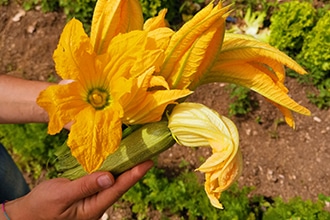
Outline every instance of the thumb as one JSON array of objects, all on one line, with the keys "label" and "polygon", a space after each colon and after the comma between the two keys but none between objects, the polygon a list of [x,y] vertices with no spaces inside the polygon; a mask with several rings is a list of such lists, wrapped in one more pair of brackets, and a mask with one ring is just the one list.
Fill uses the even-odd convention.
[{"label": "thumb", "polygon": [[75,200],[79,200],[88,197],[97,193],[98,192],[108,188],[114,184],[114,177],[108,172],[97,172],[90,174],[73,181],[70,182],[69,185],[68,189],[72,199]]}]

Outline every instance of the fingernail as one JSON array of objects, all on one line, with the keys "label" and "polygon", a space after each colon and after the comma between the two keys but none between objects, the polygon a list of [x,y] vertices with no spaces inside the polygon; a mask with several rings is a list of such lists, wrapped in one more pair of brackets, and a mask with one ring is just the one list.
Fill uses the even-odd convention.
[{"label": "fingernail", "polygon": [[108,188],[113,185],[113,182],[111,178],[107,175],[102,175],[97,178],[97,182],[99,185],[100,186],[103,188]]}]

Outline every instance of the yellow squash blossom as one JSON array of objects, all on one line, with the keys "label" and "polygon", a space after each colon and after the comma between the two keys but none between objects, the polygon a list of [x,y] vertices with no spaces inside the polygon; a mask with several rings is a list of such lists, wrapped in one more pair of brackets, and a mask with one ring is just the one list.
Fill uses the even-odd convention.
[{"label": "yellow squash blossom", "polygon": [[[74,80],[71,84],[50,87],[39,95],[38,103],[48,111],[50,119],[49,133],[53,134],[59,132],[67,122],[73,122],[68,142],[73,155],[88,173],[98,169],[107,156],[116,150],[121,139],[121,124],[143,124],[160,120],[167,105],[187,96],[200,85],[215,82],[225,82],[238,84],[249,88],[261,94],[281,110],[288,124],[294,127],[291,111],[309,115],[309,111],[298,104],[288,96],[288,90],[284,84],[286,66],[302,74],[306,73],[298,64],[283,53],[267,44],[245,36],[225,33],[226,18],[230,12],[230,6],[222,7],[221,1],[212,1],[176,32],[167,27],[165,19],[166,9],[162,10],[157,17],[149,19],[143,24],[142,9],[138,0],[98,0],[94,13],[90,38],[86,35],[80,22],[74,19],[67,24],[61,36],[59,44],[54,54],[57,73],[64,79]],[[243,163],[238,145],[238,132],[233,122],[200,104],[180,103],[169,114],[169,128],[177,142],[185,146],[210,146],[213,154],[197,169],[205,173],[205,189],[211,202],[215,207],[223,208],[219,201],[220,195],[239,175]]]},{"label": "yellow squash blossom", "polygon": [[229,187],[239,176],[242,168],[242,160],[239,148],[239,138],[237,129],[233,122],[227,118],[219,115],[214,111],[201,104],[184,102],[175,106],[168,119],[168,126],[172,134],[179,144],[189,147],[197,147],[210,146],[212,149],[212,154],[197,170],[205,173],[205,190],[209,198],[212,205],[218,208],[223,208],[219,201],[221,193]]},{"label": "yellow squash blossom", "polygon": [[[94,171],[101,166],[105,158],[117,149],[121,140],[122,130],[122,123],[129,124],[142,124],[160,120],[167,105],[191,93],[189,90],[170,90],[167,83],[163,77],[154,75],[155,71],[159,71],[164,59],[164,51],[161,47],[167,44],[172,33],[164,28],[149,31],[137,30],[143,27],[143,19],[139,19],[136,12],[142,12],[138,1],[101,1],[97,2],[93,19],[90,39],[86,34],[81,23],[73,18],[65,27],[53,56],[57,73],[64,79],[72,80],[69,84],[51,86],[41,93],[36,102],[49,113],[49,120],[48,133],[53,134],[58,133],[66,123],[73,122],[67,143],[72,153],[82,165],[88,173]],[[156,33],[167,33],[167,35],[158,38]]]},{"label": "yellow squash blossom", "polygon": [[228,15],[229,6],[222,7],[221,2],[215,5],[213,1],[199,12],[179,30],[173,35],[166,51],[166,57],[161,69],[160,74],[168,81],[170,88],[182,89],[187,88],[194,90],[200,85],[215,82],[226,82],[241,85],[251,89],[259,93],[274,104],[284,115],[286,121],[291,127],[295,127],[291,111],[294,111],[306,115],[310,115],[310,111],[297,103],[288,96],[288,89],[284,86],[285,74],[284,65],[301,74],[306,73],[296,62],[280,51],[265,43],[259,41],[251,37],[235,34],[225,33],[225,20]]}]

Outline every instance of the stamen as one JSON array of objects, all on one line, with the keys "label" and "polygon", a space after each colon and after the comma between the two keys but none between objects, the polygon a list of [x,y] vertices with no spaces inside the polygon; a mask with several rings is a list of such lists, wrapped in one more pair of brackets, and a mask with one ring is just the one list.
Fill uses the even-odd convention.
[{"label": "stamen", "polygon": [[93,89],[89,92],[87,100],[95,109],[100,110],[104,108],[109,105],[110,96],[107,90],[101,89],[95,88],[97,89]]}]

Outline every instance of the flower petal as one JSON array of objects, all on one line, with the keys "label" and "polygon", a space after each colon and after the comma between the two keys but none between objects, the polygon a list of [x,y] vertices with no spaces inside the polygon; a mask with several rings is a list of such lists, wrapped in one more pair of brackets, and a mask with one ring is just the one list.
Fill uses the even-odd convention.
[{"label": "flower petal", "polygon": [[40,93],[37,99],[38,105],[45,109],[48,113],[49,116],[48,133],[53,135],[61,131],[62,128],[68,123],[74,120],[75,116],[83,109],[88,105],[81,99],[76,98],[81,96],[83,89],[77,82],[73,82],[65,85],[56,85],[50,86],[45,90]]},{"label": "flower petal", "polygon": [[220,209],[224,209],[222,205],[219,201],[220,195],[221,197],[221,192],[229,188],[232,183],[237,180],[241,173],[242,167],[242,156],[240,151],[239,149],[235,156],[227,165],[224,169],[218,172],[215,172],[205,173],[205,183],[204,187],[210,201],[213,206]]},{"label": "flower petal", "polygon": [[165,51],[168,46],[169,43],[171,38],[174,33],[174,31],[169,28],[159,28],[148,32],[148,37],[152,38],[156,44],[156,48],[161,49]]},{"label": "flower petal", "polygon": [[124,77],[128,78],[133,77],[138,77],[138,75],[142,74],[148,69],[152,66],[156,66],[156,70],[162,64],[164,57],[163,50],[156,48],[156,44],[154,39],[147,37],[148,33],[144,31],[131,31],[130,33],[117,35],[109,46],[108,51],[110,59],[105,68],[104,72],[107,73],[109,78],[113,78]]},{"label": "flower petal", "polygon": [[[245,35],[229,33],[226,33],[221,52],[217,62],[220,60],[224,60],[224,62],[236,59],[236,60],[255,61],[259,61],[264,64],[264,62],[274,69],[274,64],[279,63],[286,66],[300,74],[306,74],[306,71],[298,64],[284,53],[266,43],[260,41],[252,37]],[[284,76],[277,75],[279,79],[283,78]]]},{"label": "flower petal", "polygon": [[130,79],[136,82],[131,83],[127,83],[127,85],[132,85],[130,93],[122,97],[121,101],[121,105],[123,106],[125,113],[123,120],[124,123],[129,124],[143,124],[145,123],[159,121],[163,115],[166,106],[173,103],[177,100],[192,93],[188,90],[163,90],[147,91],[152,86],[158,86],[154,83],[160,82],[159,86],[163,86],[165,82],[159,81],[162,78],[156,77],[156,80],[152,80],[155,78],[152,75],[154,69],[151,69],[136,79]]},{"label": "flower petal", "polygon": [[218,208],[223,208],[219,201],[220,196],[222,191],[226,190],[237,178],[240,174],[242,167],[242,160],[238,145],[239,141],[238,132],[234,123],[224,116],[220,116],[214,111],[201,104],[184,102],[175,106],[168,118],[168,126],[172,134],[177,141],[179,143],[186,146],[211,146],[213,154],[196,170],[198,170],[205,173],[205,190],[209,198],[212,205]]},{"label": "flower petal", "polygon": [[101,54],[107,51],[111,40],[120,33],[125,33],[129,32],[133,30],[142,30],[143,24],[143,18],[142,9],[139,0],[98,0],[95,9],[92,22],[91,33],[91,41],[97,54]]},{"label": "flower petal", "polygon": [[169,26],[166,20],[165,21],[165,16],[167,12],[167,9],[163,9],[157,14],[159,15],[153,18],[149,18],[144,24],[143,29],[147,31],[151,31],[156,29],[164,27],[168,27]]},{"label": "flower petal", "polygon": [[204,79],[209,82],[225,82],[234,83],[251,89],[259,93],[264,96],[268,99],[278,104],[298,113],[306,115],[310,115],[310,111],[304,107],[300,105],[293,100],[287,95],[287,91],[283,91],[282,87],[275,83],[268,75],[261,71],[253,65],[249,63],[242,63],[237,61],[235,65],[225,63],[221,63],[217,64],[213,67],[212,71],[207,74]]},{"label": "flower petal", "polygon": [[126,117],[126,121],[130,124],[144,124],[150,122],[154,122],[158,121],[162,118],[165,108],[170,104],[175,104],[177,100],[192,93],[188,90],[159,90],[157,91],[148,93],[142,103],[139,103],[138,109],[133,112],[125,112]]},{"label": "flower petal", "polygon": [[220,50],[225,31],[225,20],[229,7],[222,8],[221,3],[214,7],[213,4],[209,4],[199,12],[179,30],[173,35],[166,51],[166,57],[160,73],[168,82],[171,88],[176,88],[180,89],[185,88],[189,88],[193,90],[206,70],[210,67]]},{"label": "flower petal", "polygon": [[64,79],[68,79],[75,80],[79,78],[82,71],[83,72],[93,74],[94,72],[94,60],[96,55],[94,54],[92,44],[91,46],[90,41],[83,28],[81,22],[75,19],[70,20],[64,28],[62,33],[56,50],[54,51],[53,58],[55,62],[55,67],[58,74]]},{"label": "flower petal", "polygon": [[106,111],[98,111],[90,106],[81,111],[77,114],[75,123],[72,125],[70,135],[69,133],[68,145],[70,148],[73,156],[77,158],[78,161],[88,173],[90,173],[98,169],[109,154],[113,153],[118,147],[120,143],[122,133],[121,122],[119,118],[118,113],[110,108]]}]

